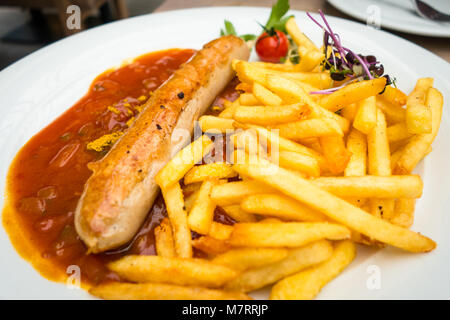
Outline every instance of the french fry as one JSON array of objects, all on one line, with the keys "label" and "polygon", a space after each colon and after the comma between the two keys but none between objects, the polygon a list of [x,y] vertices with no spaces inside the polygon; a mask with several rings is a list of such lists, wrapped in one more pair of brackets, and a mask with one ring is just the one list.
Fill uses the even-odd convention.
[{"label": "french fry", "polygon": [[235,120],[226,118],[206,115],[205,116],[201,116],[198,121],[201,129],[203,132],[214,133],[226,133],[227,131],[231,131],[235,129],[233,125],[234,121]]},{"label": "french fry", "polygon": [[236,70],[238,78],[243,82],[252,84],[255,82],[259,83],[267,88],[276,94],[279,94],[267,86],[267,76],[281,76],[289,79],[293,81],[300,81],[321,89],[329,88],[331,86],[332,80],[329,73],[323,72],[290,72],[288,73],[280,71],[268,69],[260,68],[257,67],[248,62],[243,61],[239,61],[236,65]]},{"label": "french fry", "polygon": [[293,174],[286,169],[280,168],[266,160],[259,159],[260,164],[235,164],[234,169],[241,174],[245,175],[269,185],[305,204],[323,213],[333,220],[347,226],[352,229],[369,237],[405,250],[413,252],[425,252],[433,250],[437,244],[432,240],[415,232],[393,225],[386,221],[375,217],[366,212],[327,192],[315,186],[310,182],[298,175]]},{"label": "french fry", "polygon": [[278,157],[279,166],[289,169],[300,172],[306,174],[311,177],[318,177],[320,174],[320,168],[317,159],[313,157],[300,153],[288,151],[280,151]]},{"label": "french fry", "polygon": [[236,108],[240,105],[239,103],[239,99],[237,99],[234,101],[221,112],[218,117],[220,118],[231,119],[233,118],[234,112]]},{"label": "french fry", "polygon": [[285,101],[289,103],[296,103],[300,102],[308,105],[311,109],[311,113],[312,117],[317,118],[329,118],[337,121],[339,124],[343,132],[346,133],[349,128],[349,121],[346,119],[324,108],[317,103],[306,93],[304,89],[291,79],[284,78],[280,76],[274,75],[270,75],[266,77],[266,83],[267,87],[277,94]]},{"label": "french fry", "polygon": [[255,62],[250,62],[252,65],[260,68],[277,70],[278,71],[289,72],[293,72],[298,71],[297,68],[297,66],[292,64],[291,65],[285,64],[274,63],[262,62],[259,61]]},{"label": "french fry", "polygon": [[165,218],[161,221],[160,225],[156,227],[154,231],[156,252],[158,256],[164,257],[171,258],[175,257],[174,238],[173,240],[172,228],[169,219]]},{"label": "french fry", "polygon": [[236,181],[214,186],[211,193],[211,198],[217,205],[222,206],[226,206],[235,204],[239,204],[244,198],[250,195],[261,193],[270,193],[274,191],[274,189],[268,186],[257,181]]},{"label": "french fry", "polygon": [[406,104],[422,103],[421,104],[425,103],[426,98],[428,90],[433,86],[433,82],[434,82],[433,78],[419,78],[416,83],[415,87],[412,92],[408,95]]},{"label": "french fry", "polygon": [[192,241],[192,246],[197,249],[209,255],[215,255],[224,253],[231,249],[231,246],[227,241],[223,240],[216,239],[210,236],[202,236],[193,240]]},{"label": "french fry", "polygon": [[319,139],[323,154],[327,162],[329,170],[334,174],[338,174],[344,172],[345,168],[346,168],[352,154],[345,148],[345,144],[343,138],[340,136],[324,136]]},{"label": "french fry", "polygon": [[365,134],[369,134],[375,126],[377,122],[377,113],[376,100],[375,96],[372,96],[360,101],[358,104],[359,107],[353,122],[353,127],[357,129],[361,132]]},{"label": "french fry", "polygon": [[[391,172],[390,153],[387,135],[387,127],[385,117],[382,111],[378,109],[377,112],[377,118],[376,125],[371,132],[367,135],[368,151],[368,171],[370,175],[381,176],[390,176]],[[370,199],[371,213],[378,217],[389,218],[392,216],[395,202],[391,199]]]},{"label": "french fry", "polygon": [[310,109],[306,105],[298,104],[292,104],[294,105],[274,106],[238,106],[235,110],[233,117],[236,121],[247,123],[251,123],[259,125],[271,125],[275,124],[295,121],[306,118],[310,114]]},{"label": "french fry", "polygon": [[300,62],[297,67],[298,71],[305,72],[311,71],[315,68],[322,62],[324,58],[324,54],[322,52],[315,50],[310,50],[305,53],[304,53],[301,58]]},{"label": "french fry", "polygon": [[275,284],[272,288],[270,296],[270,300],[311,300],[316,296],[325,285],[341,273],[352,261],[356,255],[356,247],[352,241],[346,240],[347,241],[342,241],[337,244],[330,259],[326,261],[284,279]]},{"label": "french fry", "polygon": [[260,84],[255,82],[256,83],[253,83],[252,91],[253,89],[253,94],[256,98],[258,100],[265,105],[270,106],[278,106],[282,104],[282,99]]},{"label": "french fry", "polygon": [[252,93],[252,85],[249,85],[251,84],[240,82],[235,88],[236,91],[243,91],[245,93]]},{"label": "french fry", "polygon": [[343,226],[326,222],[284,222],[274,224],[266,223],[262,224],[258,223],[238,223],[234,225],[233,231],[229,239],[229,243],[234,246],[263,247],[299,247],[322,239],[335,240],[340,240],[350,238],[350,230]]},{"label": "french fry", "polygon": [[402,149],[402,153],[396,163],[394,170],[394,174],[403,174],[411,172],[428,151],[438,132],[440,124],[442,112],[443,100],[442,94],[437,90],[431,87],[428,91],[426,99],[426,104],[432,109],[432,133],[420,134],[412,137],[405,147]]},{"label": "french fry", "polygon": [[234,270],[243,271],[252,268],[256,268],[274,263],[286,258],[289,253],[288,249],[282,248],[236,248],[217,256],[210,261],[213,263],[225,266],[230,268]]},{"label": "french fry", "polygon": [[387,127],[387,137],[390,143],[404,140],[409,138],[413,135],[409,133],[407,128],[406,123],[398,123],[391,126]]},{"label": "french fry", "polygon": [[156,183],[163,189],[166,189],[170,186],[175,184],[198,162],[212,149],[213,145],[211,139],[204,135],[202,136],[180,151],[159,171],[155,178]]},{"label": "french fry", "polygon": [[230,236],[233,230],[233,226],[227,225],[213,221],[209,232],[209,236],[219,240],[227,240]]},{"label": "french fry", "polygon": [[226,214],[236,221],[239,222],[256,222],[257,220],[256,216],[253,214],[246,211],[242,210],[240,205],[229,205],[231,206],[226,206],[222,207]]},{"label": "french fry", "polygon": [[188,224],[190,229],[200,234],[207,235],[210,231],[211,225],[213,221],[214,211],[216,206],[214,202],[210,199],[210,194],[213,186],[217,185],[218,181],[217,179],[206,179],[202,184],[199,191],[192,208],[189,213],[188,218]]},{"label": "french fry", "polygon": [[239,101],[240,105],[247,106],[252,106],[259,105],[260,103],[258,99],[252,94],[254,93],[244,93],[239,96]]},{"label": "french fry", "polygon": [[116,273],[126,280],[139,283],[148,282],[166,283],[180,285],[192,285],[210,287],[220,287],[238,275],[235,271],[226,267],[217,265],[203,259],[166,258],[157,256],[128,255],[120,259],[112,262],[108,264],[108,268]]},{"label": "french fry", "polygon": [[188,258],[192,257],[191,234],[188,226],[187,215],[184,205],[183,195],[179,183],[177,183],[167,188],[161,188],[162,194],[164,198],[173,233],[176,257]]},{"label": "french fry", "polygon": [[238,277],[234,279],[225,285],[225,289],[247,292],[252,291],[273,283],[285,277],[300,271],[311,266],[327,260],[332,254],[333,249],[331,244],[327,240],[322,240],[307,245],[303,247],[290,250],[288,256],[282,260],[262,267],[250,269],[241,273]]},{"label": "french fry", "polygon": [[386,82],[386,77],[381,77],[371,80],[366,80],[353,83],[346,86],[330,94],[323,97],[320,101],[320,105],[329,110],[335,112],[352,103],[354,103],[372,96],[374,96],[381,92],[385,86]]},{"label": "french fry", "polygon": [[291,17],[286,23],[286,30],[288,33],[299,47],[304,47],[308,50],[314,50],[318,52],[320,52],[319,48],[300,30],[296,22],[294,17]]},{"label": "french fry", "polygon": [[323,118],[319,119],[310,119],[293,122],[272,126],[273,129],[278,129],[280,136],[290,139],[298,140],[300,139],[312,137],[324,137],[335,136],[342,137],[343,133],[339,125],[335,120],[327,118]]},{"label": "french fry", "polygon": [[139,284],[116,282],[110,282],[91,288],[89,292],[93,295],[103,299],[112,300],[229,300],[233,299],[242,300],[251,300],[250,297],[243,293],[235,291],[227,291],[212,289],[208,289],[201,287],[187,287],[169,284],[151,283],[143,283]]},{"label": "french fry", "polygon": [[185,198],[185,202],[184,200],[186,212],[190,212],[193,206],[198,195],[198,190],[197,190]]},{"label": "french fry", "polygon": [[406,228],[410,228],[414,221],[415,199],[397,199],[395,203],[395,208],[393,217],[390,220],[390,222],[396,225]]},{"label": "french fry", "polygon": [[240,204],[241,209],[247,212],[275,217],[287,220],[301,221],[318,222],[325,221],[328,219],[323,214],[306,206],[303,204],[291,198],[281,194],[258,194],[246,197]]},{"label": "french fry", "polygon": [[342,117],[343,117],[349,121],[349,122],[353,122],[357,113],[359,106],[357,103],[352,103],[342,108],[340,113]]},{"label": "french fry", "polygon": [[232,166],[224,162],[217,162],[197,166],[195,166],[189,171],[188,171],[184,177],[184,184],[188,185],[193,183],[202,182],[208,178],[215,178],[222,179],[236,177],[237,173],[233,171]]},{"label": "french fry", "polygon": [[414,134],[431,133],[432,129],[432,114],[430,108],[421,103],[413,102],[415,103],[408,103],[406,110],[406,122],[407,128],[409,133]]},{"label": "french fry", "polygon": [[352,128],[347,138],[347,149],[351,154],[350,159],[345,169],[344,174],[346,176],[362,176],[366,175],[367,169],[367,143],[366,136],[357,130]]},{"label": "french fry", "polygon": [[407,100],[407,95],[400,90],[400,89],[390,86],[386,86],[384,91],[380,96],[390,103],[399,106],[397,107],[401,107],[405,105]]},{"label": "french fry", "polygon": [[[231,136],[230,139],[232,146],[238,150],[244,150],[249,154],[253,154],[266,157],[268,150],[263,147],[258,141],[258,137],[255,130],[251,129],[248,129],[244,131],[239,131]],[[243,154],[244,158],[238,158],[238,153],[234,153],[232,158],[234,162],[237,162],[243,160],[245,161],[245,153]]]},{"label": "french fry", "polygon": [[423,183],[419,175],[378,176],[370,175],[365,176],[337,177],[321,177],[311,180],[311,183],[320,188],[341,197],[383,198],[419,198],[422,194]]},{"label": "french fry", "polygon": [[380,97],[376,97],[376,104],[378,109],[380,109],[384,113],[386,118],[386,122],[391,125],[396,123],[405,122],[406,120],[406,110],[391,103],[387,101]]}]

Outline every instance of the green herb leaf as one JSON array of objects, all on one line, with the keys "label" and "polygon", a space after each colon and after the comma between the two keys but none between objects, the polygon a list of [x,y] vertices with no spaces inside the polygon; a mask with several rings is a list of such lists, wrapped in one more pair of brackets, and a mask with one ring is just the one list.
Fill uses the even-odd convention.
[{"label": "green herb leaf", "polygon": [[265,26],[269,30],[279,24],[284,15],[287,13],[290,7],[289,4],[289,0],[278,0],[276,4],[272,7],[272,10],[269,18]]},{"label": "green herb leaf", "polygon": [[294,16],[292,14],[281,19],[273,25],[273,29],[281,31],[287,34],[286,26],[285,26],[287,21],[292,17]]},{"label": "green herb leaf", "polygon": [[234,35],[236,36],[237,34],[235,29],[233,25],[230,21],[226,20],[224,21],[225,25],[225,34],[223,35]]},{"label": "green herb leaf", "polygon": [[248,41],[253,40],[257,38],[257,36],[253,34],[246,34],[238,36],[244,40],[244,41]]}]

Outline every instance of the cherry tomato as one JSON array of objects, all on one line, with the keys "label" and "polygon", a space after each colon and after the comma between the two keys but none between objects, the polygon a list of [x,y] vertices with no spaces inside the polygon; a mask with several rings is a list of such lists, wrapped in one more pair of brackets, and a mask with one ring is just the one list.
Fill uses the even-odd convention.
[{"label": "cherry tomato", "polygon": [[271,36],[266,32],[262,33],[257,40],[256,45],[256,51],[261,61],[276,63],[280,62],[280,59],[286,56],[288,52],[289,43],[287,37],[283,32],[276,30],[276,34]]}]

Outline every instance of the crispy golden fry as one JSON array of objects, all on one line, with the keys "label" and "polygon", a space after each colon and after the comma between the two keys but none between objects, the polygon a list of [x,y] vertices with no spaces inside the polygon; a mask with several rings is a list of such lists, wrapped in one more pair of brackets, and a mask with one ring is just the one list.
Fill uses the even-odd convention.
[{"label": "crispy golden fry", "polygon": [[414,89],[410,94],[407,99],[406,116],[406,123],[408,130],[411,134],[431,133],[432,129],[432,118],[431,109],[425,105],[425,101],[427,92],[433,85],[433,78],[422,78],[418,80]]},{"label": "crispy golden fry", "polygon": [[340,111],[341,116],[348,120],[349,122],[353,122],[357,113],[359,106],[357,103],[352,103],[342,108],[341,113]]},{"label": "crispy golden fry", "polygon": [[278,129],[280,136],[290,139],[298,140],[304,138],[315,137],[334,136],[338,136],[342,137],[343,133],[339,125],[335,120],[327,118],[322,118],[320,119],[310,119],[293,122],[278,125],[271,127],[274,129]]},{"label": "crispy golden fry", "polygon": [[320,105],[329,110],[333,112],[337,111],[348,105],[378,94],[382,91],[385,86],[386,82],[386,78],[382,77],[371,80],[366,80],[353,83],[346,86],[336,91],[331,94],[324,96],[320,101]]},{"label": "crispy golden fry", "polygon": [[187,287],[169,284],[153,283],[145,283],[139,284],[116,282],[110,282],[91,288],[89,292],[93,295],[103,299],[112,300],[235,300],[251,300],[250,297],[243,293],[235,291],[227,291],[211,289],[207,289],[202,287]]},{"label": "crispy golden fry", "polygon": [[159,226],[156,227],[154,231],[156,252],[158,256],[172,258],[176,256],[175,254],[174,241],[172,232],[172,228],[170,222],[168,218],[164,218],[161,222]]},{"label": "crispy golden fry", "polygon": [[397,161],[394,170],[394,174],[403,174],[411,172],[415,168],[418,163],[424,156],[429,149],[438,132],[440,124],[442,112],[443,100],[442,94],[434,88],[430,88],[427,95],[426,104],[432,109],[432,132],[427,134],[420,134],[411,138],[407,144],[402,150],[402,154]]},{"label": "crispy golden fry", "polygon": [[[239,61],[236,65],[236,70],[238,78],[243,82],[252,84],[255,82],[259,83],[275,93],[279,94],[267,86],[267,76],[281,76],[292,80],[293,81],[301,81],[318,88],[321,89],[329,88],[331,86],[332,80],[329,73],[323,72],[288,72],[290,73],[275,70],[260,68],[255,66],[248,62],[243,61]],[[296,101],[292,103],[299,102]],[[280,96],[282,99],[284,98]]]},{"label": "crispy golden fry", "polygon": [[[230,141],[234,149],[241,150],[246,150],[242,153],[233,153],[232,158],[234,163],[241,161],[245,161],[245,156],[246,158],[245,151],[249,154],[267,157],[268,150],[264,146],[260,144],[258,140],[258,136],[255,130],[251,129],[248,129],[244,131],[239,130],[238,132],[234,134],[230,137]],[[240,155],[243,158],[239,158]]]},{"label": "crispy golden fry", "polygon": [[333,249],[331,244],[327,240],[323,240],[309,244],[303,247],[290,250],[288,256],[284,259],[278,262],[268,265],[248,270],[243,272],[236,278],[225,285],[225,289],[247,292],[252,291],[273,283],[285,277],[300,271],[311,266],[327,260],[331,256]]},{"label": "crispy golden fry", "polygon": [[259,62],[249,62],[253,65],[260,68],[277,70],[278,71],[289,72],[293,72],[300,71],[297,69],[297,65],[289,64],[291,65],[285,64],[273,63],[263,62],[257,61]]},{"label": "crispy golden fry", "polygon": [[247,106],[252,106],[259,105],[260,103],[258,99],[252,94],[254,93],[244,93],[239,96],[239,101],[240,105]]},{"label": "crispy golden fry", "polygon": [[238,84],[235,88],[236,91],[243,91],[245,93],[251,93],[252,91],[252,85],[249,85],[251,84],[241,82],[241,83]]},{"label": "crispy golden fry", "polygon": [[377,113],[376,100],[375,96],[372,96],[363,100],[358,103],[359,107],[353,122],[353,127],[357,129],[361,132],[365,134],[369,134],[375,126],[377,122]]},{"label": "crispy golden fry", "polygon": [[301,58],[300,62],[298,65],[298,71],[305,72],[312,71],[322,62],[324,58],[324,54],[322,52],[315,50],[310,50],[305,52]]},{"label": "crispy golden fry", "polygon": [[236,121],[261,125],[270,125],[295,121],[306,118],[310,113],[310,108],[305,105],[299,104],[292,104],[294,105],[274,106],[238,106],[235,110],[233,117]]},{"label": "crispy golden fry", "polygon": [[299,171],[306,174],[311,177],[318,177],[320,174],[320,169],[318,161],[316,158],[296,152],[286,151],[280,151],[278,156],[279,166],[296,171]]},{"label": "crispy golden fry", "polygon": [[157,256],[128,255],[120,259],[112,262],[108,264],[108,268],[116,273],[126,280],[139,283],[146,282],[166,283],[180,285],[190,285],[210,287],[220,287],[237,276],[237,272],[229,268],[215,264],[203,259],[166,258]]},{"label": "crispy golden fry", "polygon": [[409,138],[413,135],[412,134],[408,132],[407,128],[406,123],[397,123],[387,128],[387,137],[390,143],[404,140]]},{"label": "crispy golden fry", "polygon": [[217,162],[197,166],[195,166],[188,172],[186,174],[184,178],[184,184],[189,185],[197,182],[201,182],[208,178],[215,178],[222,179],[236,177],[237,173],[233,171],[232,166],[224,162]]},{"label": "crispy golden fry", "polygon": [[335,136],[329,136],[327,137],[322,137],[319,139],[322,152],[327,162],[329,170],[334,174],[338,174],[344,172],[345,168],[346,168],[352,154],[346,149],[343,137]]},{"label": "crispy golden fry", "polygon": [[225,266],[230,268],[234,270],[243,271],[252,268],[256,268],[274,263],[286,258],[289,253],[288,249],[282,248],[236,248],[217,256],[210,261],[213,263]]},{"label": "crispy golden fry", "polygon": [[254,84],[253,82],[253,93],[257,100],[258,100],[265,105],[270,106],[279,106],[283,103],[282,99],[272,92],[260,84],[255,82]]},{"label": "crispy golden fry", "polygon": [[227,240],[230,236],[233,230],[233,226],[220,223],[216,222],[213,221],[209,232],[209,236],[219,240]]},{"label": "crispy golden fry", "polygon": [[274,75],[266,76],[266,83],[267,87],[277,94],[285,101],[289,103],[296,103],[300,102],[307,105],[311,108],[312,114],[311,112],[312,117],[317,118],[328,118],[336,120],[339,124],[343,132],[346,133],[349,128],[349,121],[346,119],[324,108],[318,104],[306,93],[304,89],[291,79],[284,78],[281,76]]},{"label": "crispy golden fry", "polygon": [[214,133],[225,133],[228,131],[233,131],[234,129],[234,125],[233,127],[234,120],[232,119],[225,118],[206,115],[207,116],[201,116],[198,121],[201,129],[203,132]]},{"label": "crispy golden fry", "polygon": [[227,241],[223,240],[216,239],[210,236],[203,236],[192,240],[192,246],[197,249],[207,254],[212,255],[222,254],[222,253],[226,252],[231,249],[231,246]]},{"label": "crispy golden fry", "polygon": [[366,212],[327,192],[321,189],[302,177],[282,168],[277,168],[274,164],[259,158],[260,164],[235,164],[234,169],[241,174],[245,175],[267,184],[323,213],[335,221],[343,224],[354,230],[379,241],[413,252],[425,252],[433,250],[437,245],[434,241],[415,232],[393,225],[386,221],[375,217]]},{"label": "crispy golden fry", "polygon": [[336,246],[330,259],[320,264],[283,279],[274,285],[271,290],[270,299],[273,300],[311,300],[317,295],[324,286],[342,272],[352,261],[356,255],[356,247],[352,241],[347,240],[338,243]]},{"label": "crispy golden fry", "polygon": [[387,101],[399,107],[401,107],[405,105],[407,100],[407,95],[400,90],[400,89],[390,86],[385,86],[385,91],[381,94],[380,95]]},{"label": "crispy golden fry", "polygon": [[415,199],[397,199],[395,203],[394,215],[390,220],[390,222],[396,225],[406,228],[410,228],[414,221]]},{"label": "crispy golden fry", "polygon": [[202,136],[180,151],[159,171],[155,178],[158,185],[163,189],[175,184],[198,162],[212,149],[213,145],[211,139],[204,135]]},{"label": "crispy golden fry", "polygon": [[214,202],[210,198],[210,194],[213,187],[218,184],[218,179],[206,179],[202,184],[193,205],[188,217],[188,224],[190,229],[200,234],[207,235],[210,231],[212,222],[213,222],[214,211],[216,206]]},{"label": "crispy golden fry", "polygon": [[352,154],[344,172],[344,176],[362,176],[366,175],[367,169],[367,143],[366,136],[357,130],[352,128],[347,138],[347,150]]},{"label": "crispy golden fry", "polygon": [[183,195],[179,183],[177,183],[167,188],[161,188],[162,194],[164,198],[173,233],[176,256],[183,258],[188,258],[192,257],[191,234],[188,226],[187,215],[184,205]]},{"label": "crispy golden fry", "polygon": [[393,124],[406,121],[406,110],[385,100],[381,97],[378,96],[376,100],[377,109],[378,107],[385,115],[387,123],[392,124]]},{"label": "crispy golden fry", "polygon": [[419,198],[422,194],[423,184],[420,176],[416,175],[379,176],[369,175],[364,176],[340,177],[321,177],[311,180],[311,183],[320,188],[340,197],[352,197],[375,198]]},{"label": "crispy golden fry", "polygon": [[211,193],[211,199],[218,205],[222,206],[226,206],[240,203],[244,198],[250,195],[261,193],[269,193],[274,192],[274,189],[264,184],[257,181],[253,181],[243,181],[231,182],[219,185],[214,186]]},{"label": "crispy golden fry", "polygon": [[300,30],[298,26],[294,17],[291,17],[286,23],[286,30],[288,33],[299,47],[303,47],[307,49],[308,50],[314,50],[318,52],[321,52],[317,46]]},{"label": "crispy golden fry", "polygon": [[[368,172],[370,175],[381,176],[391,176],[391,168],[389,144],[387,136],[387,127],[385,117],[382,111],[378,109],[377,114],[376,126],[373,129],[367,136],[368,152]],[[391,199],[373,199],[370,201],[371,211],[372,214],[378,217],[384,217],[388,218],[392,216],[394,207],[394,201]]]},{"label": "crispy golden fry", "polygon": [[432,116],[431,109],[423,104],[419,103],[408,103],[406,111],[406,122],[407,128],[409,133],[414,134],[431,133],[432,129]]},{"label": "crispy golden fry", "polygon": [[281,194],[259,194],[257,195],[252,195],[247,197],[242,201],[240,206],[244,211],[258,214],[276,217],[287,220],[316,222],[325,221],[328,219],[322,213],[310,208],[299,202],[291,198]]},{"label": "crispy golden fry", "polygon": [[348,239],[350,236],[350,230],[343,226],[326,222],[285,222],[273,224],[267,223],[262,224],[258,223],[236,223],[229,239],[230,244],[234,246],[265,247],[299,247],[322,239],[337,240]]},{"label": "crispy golden fry", "polygon": [[237,99],[234,101],[221,112],[218,117],[221,118],[228,119],[232,119],[234,114],[235,109],[240,105],[239,103],[239,99]]},{"label": "crispy golden fry", "polygon": [[240,205],[229,205],[231,206],[226,206],[222,207],[226,214],[236,221],[239,222],[256,222],[257,220],[256,216],[246,211],[242,210]]}]

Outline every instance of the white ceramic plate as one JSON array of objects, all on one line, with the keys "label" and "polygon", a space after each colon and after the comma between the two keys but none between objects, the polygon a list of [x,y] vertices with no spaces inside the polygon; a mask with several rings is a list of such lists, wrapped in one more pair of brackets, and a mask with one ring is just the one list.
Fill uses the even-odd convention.
[{"label": "white ceramic plate", "polygon": [[[376,24],[381,27],[398,31],[420,35],[439,37],[450,37],[450,21],[446,22],[434,21],[422,18],[414,11],[414,7],[410,0],[328,0],[334,7],[355,18],[364,21],[375,21]],[[425,0],[423,1],[432,6],[443,13],[450,14],[450,2],[439,0]]]},{"label": "white ceramic plate", "polygon": [[[4,190],[8,166],[19,149],[31,137],[73,104],[86,93],[95,76],[127,59],[155,50],[175,47],[188,48],[200,48],[203,44],[217,36],[225,18],[233,21],[239,33],[256,33],[261,30],[256,21],[265,22],[269,14],[269,8],[223,7],[185,10],[141,16],[113,23],[84,32],[55,43],[36,52],[0,72],[0,104],[2,111],[0,122],[0,143],[2,150],[0,157],[0,188]],[[417,203],[416,217],[413,229],[433,238],[438,244],[437,250],[427,254],[409,254],[393,248],[377,251],[364,248],[358,248],[358,257],[345,272],[323,289],[318,298],[324,299],[433,298],[450,298],[450,235],[450,221],[448,196],[450,188],[450,150],[448,142],[450,137],[449,114],[450,84],[448,80],[450,65],[446,62],[420,47],[385,32],[375,30],[364,25],[340,19],[329,17],[329,21],[335,32],[339,33],[345,46],[364,54],[375,54],[391,75],[395,76],[401,89],[409,93],[418,77],[430,76],[435,78],[435,86],[445,95],[446,103],[440,132],[433,146],[433,151],[419,167],[417,172],[422,175],[424,182],[424,195]],[[88,294],[81,290],[68,289],[64,284],[50,282],[43,278],[15,252],[4,230],[0,227],[0,250],[2,258],[0,265],[0,298],[49,298],[56,299],[89,298]],[[322,32],[306,16],[304,12],[293,11],[302,30],[317,43],[321,42]],[[374,289],[370,282],[375,273],[380,275],[381,289]],[[267,297],[268,290],[262,290],[254,296],[261,298]]]}]

